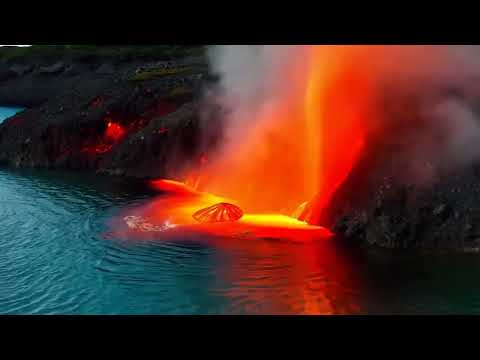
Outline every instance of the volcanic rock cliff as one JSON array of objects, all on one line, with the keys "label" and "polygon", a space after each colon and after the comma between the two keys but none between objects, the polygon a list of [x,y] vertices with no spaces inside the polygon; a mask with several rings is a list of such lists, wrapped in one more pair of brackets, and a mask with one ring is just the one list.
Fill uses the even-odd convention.
[{"label": "volcanic rock cliff", "polygon": [[28,56],[0,60],[0,104],[21,106],[29,108],[0,124],[0,162],[13,167],[28,167],[86,169],[104,173],[143,178],[165,176],[167,169],[172,173],[179,171],[190,161],[196,161],[202,152],[214,144],[221,128],[215,122],[215,116],[201,117],[197,107],[202,89],[208,80],[208,67],[203,56],[188,56],[166,57],[152,55],[144,58],[113,56],[90,55],[73,57],[50,57]]},{"label": "volcanic rock cliff", "polygon": [[[203,55],[191,56],[105,56],[88,54],[80,56],[30,56],[0,58],[0,104],[22,106],[28,109],[0,123],[0,164],[16,167],[66,168],[143,179],[180,174],[185,167],[199,160],[204,152],[209,150],[217,144],[223,133],[218,108],[200,110],[201,95],[211,79],[207,63]],[[395,155],[410,145],[382,144],[381,150],[366,151],[346,181],[333,197],[328,214],[317,220],[320,224],[329,226],[348,243],[389,248],[458,249],[477,251],[480,247],[480,166],[474,164],[458,171],[445,173],[424,187],[398,180],[406,170],[403,157]]]},{"label": "volcanic rock cliff", "polygon": [[[480,164],[478,156],[459,166],[453,167],[448,157],[435,152],[425,157],[426,148],[418,148],[420,128],[418,127],[390,128],[386,131],[391,136],[376,136],[376,140],[371,140],[347,179],[333,196],[329,208],[317,221],[330,227],[348,243],[363,246],[375,246],[392,249],[451,250],[460,250],[470,252],[480,252]],[[409,116],[419,116],[411,113],[403,120],[410,120]],[[477,150],[462,149],[466,152]],[[396,103],[402,103],[400,98]]]},{"label": "volcanic rock cliff", "polygon": [[360,163],[346,182],[333,197],[328,214],[322,219],[322,223],[332,228],[345,242],[361,246],[374,246],[393,249],[420,249],[427,250],[438,249],[480,252],[480,165],[476,165],[455,173],[450,174],[437,179],[426,187],[410,184],[399,183],[392,173],[379,171],[369,175],[367,181],[362,168],[365,164]]}]

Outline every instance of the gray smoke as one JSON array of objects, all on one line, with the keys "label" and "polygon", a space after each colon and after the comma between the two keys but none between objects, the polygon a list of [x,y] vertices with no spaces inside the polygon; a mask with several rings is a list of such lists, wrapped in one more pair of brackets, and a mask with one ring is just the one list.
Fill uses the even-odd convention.
[{"label": "gray smoke", "polygon": [[234,145],[239,131],[247,136],[255,120],[262,117],[258,115],[285,102],[288,102],[291,95],[303,91],[301,87],[305,82],[300,78],[302,74],[294,69],[305,68],[307,47],[292,45],[278,45],[274,46],[262,45],[226,45],[224,46],[212,46],[209,50],[209,58],[211,67],[214,73],[220,77],[220,84],[213,90],[220,95],[217,99],[222,107],[228,111],[227,145]]},{"label": "gray smoke", "polygon": [[[480,119],[477,111],[480,92],[480,57],[480,47],[476,46],[321,46],[326,66],[340,59],[334,70],[340,75],[344,69],[353,69],[368,86],[370,91],[361,94],[362,111],[370,137],[378,136],[410,144],[401,156],[417,164],[415,175],[422,184],[437,171],[457,170],[480,159]],[[226,146],[236,146],[235,134],[240,131],[247,136],[249,129],[254,128],[257,115],[266,109],[286,103],[297,94],[305,91],[306,77],[312,46],[270,45],[259,46],[229,45],[212,47],[209,54],[212,70],[221,77],[219,87],[215,89],[222,106],[228,110],[228,126]],[[398,127],[404,130],[397,133],[394,129]],[[351,106],[347,100],[342,106]]]}]

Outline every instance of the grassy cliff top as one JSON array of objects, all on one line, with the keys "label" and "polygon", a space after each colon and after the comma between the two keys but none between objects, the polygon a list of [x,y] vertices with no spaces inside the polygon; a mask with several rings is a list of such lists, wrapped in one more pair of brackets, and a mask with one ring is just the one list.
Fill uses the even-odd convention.
[{"label": "grassy cliff top", "polygon": [[197,45],[33,45],[30,47],[0,47],[0,59],[7,59],[5,60],[33,57],[38,57],[47,58],[51,57],[60,58],[68,58],[97,57],[139,57],[161,59],[170,59],[188,56],[199,56],[204,54],[205,47]]}]

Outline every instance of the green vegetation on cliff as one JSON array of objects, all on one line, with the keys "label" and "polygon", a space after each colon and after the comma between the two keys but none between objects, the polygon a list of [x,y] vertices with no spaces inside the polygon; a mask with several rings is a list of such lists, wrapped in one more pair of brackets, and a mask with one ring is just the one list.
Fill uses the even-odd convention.
[{"label": "green vegetation on cliff", "polygon": [[197,45],[33,45],[30,47],[4,47],[0,48],[0,59],[10,59],[26,57],[64,57],[79,58],[92,56],[129,58],[130,57],[148,57],[162,59],[170,59],[188,56],[199,56],[204,54],[205,47]]},{"label": "green vegetation on cliff", "polygon": [[132,80],[135,81],[141,81],[150,80],[156,78],[191,73],[193,70],[189,67],[178,67],[176,68],[154,68],[149,70],[143,71],[135,75]]}]

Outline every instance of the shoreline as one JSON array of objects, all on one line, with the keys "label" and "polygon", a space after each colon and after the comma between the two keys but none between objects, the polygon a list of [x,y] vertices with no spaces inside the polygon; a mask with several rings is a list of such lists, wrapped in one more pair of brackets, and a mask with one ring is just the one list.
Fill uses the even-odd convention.
[{"label": "shoreline", "polygon": [[[28,109],[0,123],[0,165],[16,168],[40,168],[82,171],[137,180],[181,176],[185,168],[198,162],[202,154],[213,150],[222,140],[221,108],[208,109],[209,117],[201,116],[199,108],[205,88],[213,81],[205,56],[149,57],[145,58],[104,56],[91,54],[57,57],[25,56],[2,58],[0,51],[0,104],[17,104]],[[385,152],[383,162],[376,159],[365,159],[357,164],[349,179],[335,195],[331,218],[322,223],[342,235],[351,246],[377,246],[394,249],[411,248],[461,249],[473,252],[480,248],[480,175],[478,164],[461,173],[451,174],[440,180],[429,191],[396,184],[383,176],[391,171],[380,167],[370,174],[370,163],[389,163],[389,153]],[[112,126],[117,129],[117,136],[111,137],[108,129]],[[357,196],[358,183],[364,184],[361,196]]]}]

